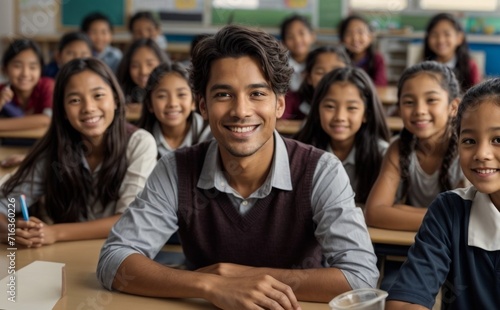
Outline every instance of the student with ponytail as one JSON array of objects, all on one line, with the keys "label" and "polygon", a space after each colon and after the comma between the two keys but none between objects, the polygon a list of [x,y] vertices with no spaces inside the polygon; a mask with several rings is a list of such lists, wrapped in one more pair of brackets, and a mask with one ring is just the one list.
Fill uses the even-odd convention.
[{"label": "student with ponytail", "polygon": [[457,137],[451,126],[458,107],[460,92],[459,84],[452,70],[446,66],[433,61],[426,61],[413,66],[404,71],[398,84],[399,107],[404,126],[400,136],[390,145],[383,162],[380,174],[374,185],[366,203],[366,220],[369,226],[399,230],[417,231],[430,204],[440,192],[456,188],[464,184],[465,179],[459,165],[457,155]]}]

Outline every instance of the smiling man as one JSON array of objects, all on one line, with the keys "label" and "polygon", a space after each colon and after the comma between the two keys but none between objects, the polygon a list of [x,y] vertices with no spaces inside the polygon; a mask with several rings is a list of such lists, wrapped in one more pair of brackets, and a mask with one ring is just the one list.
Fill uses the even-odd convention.
[{"label": "smiling man", "polygon": [[[209,124],[215,140],[177,151],[162,158],[147,182],[145,188],[115,226],[102,250],[97,271],[100,280],[106,288],[142,295],[179,298],[202,297],[223,309],[300,309],[297,300],[326,301],[347,290],[375,286],[378,276],[375,257],[361,210],[354,205],[354,195],[341,162],[333,155],[295,141],[282,138],[275,130],[276,121],[283,113],[285,105],[284,99],[292,71],[288,64],[287,53],[271,34],[233,25],[224,27],[215,36],[206,38],[198,44],[193,54],[191,78],[196,95],[200,98],[200,111]],[[151,261],[177,228],[190,271],[172,269]],[[123,284],[124,273],[128,283]]]}]

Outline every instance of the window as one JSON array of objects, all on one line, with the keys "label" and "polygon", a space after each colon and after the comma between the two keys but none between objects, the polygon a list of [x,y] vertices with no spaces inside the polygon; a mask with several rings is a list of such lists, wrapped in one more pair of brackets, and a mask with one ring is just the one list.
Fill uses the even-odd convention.
[{"label": "window", "polygon": [[247,0],[243,1],[239,0],[213,0],[213,7],[217,8],[232,9],[255,9],[259,7],[259,0]]},{"label": "window", "polygon": [[350,8],[358,10],[367,10],[388,11],[402,11],[408,7],[408,0],[349,0]]},{"label": "window", "polygon": [[420,7],[425,10],[449,10],[472,11],[495,11],[497,8],[497,0],[459,0],[461,1],[453,0],[420,0]]}]

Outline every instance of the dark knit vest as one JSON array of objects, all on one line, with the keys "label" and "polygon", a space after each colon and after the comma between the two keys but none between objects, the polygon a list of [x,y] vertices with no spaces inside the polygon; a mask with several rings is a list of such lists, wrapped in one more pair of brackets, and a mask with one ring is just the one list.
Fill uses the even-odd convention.
[{"label": "dark knit vest", "polygon": [[313,177],[317,163],[323,151],[293,140],[284,139],[289,159],[293,191],[286,191],[273,188],[268,196],[260,200],[244,215],[240,215],[226,194],[218,191],[214,188],[210,190],[198,189],[197,185],[210,141],[176,151],[178,179],[178,215],[179,234],[185,255],[191,268],[198,268],[221,262],[240,264],[249,266],[292,269],[321,267],[321,249],[315,237],[315,226],[312,219],[311,194]]}]

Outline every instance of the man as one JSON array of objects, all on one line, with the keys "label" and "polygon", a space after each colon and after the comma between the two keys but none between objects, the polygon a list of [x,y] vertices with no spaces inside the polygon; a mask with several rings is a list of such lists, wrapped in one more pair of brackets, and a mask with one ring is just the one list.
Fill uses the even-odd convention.
[{"label": "man", "polygon": [[[268,33],[233,25],[222,28],[215,36],[206,38],[198,44],[193,54],[191,78],[195,93],[200,99],[200,111],[209,123],[215,140],[178,151],[162,158],[148,180],[144,190],[115,226],[102,250],[97,271],[100,280],[106,288],[147,296],[187,298],[201,297],[224,309],[301,309],[296,299],[325,302],[347,290],[375,286],[378,276],[375,257],[361,210],[354,205],[354,195],[341,162],[331,154],[279,136],[275,130],[276,119],[282,115],[285,105],[284,99],[292,71],[288,64],[286,50]],[[151,260],[178,228],[187,262],[193,271],[177,270],[158,264]]]}]

